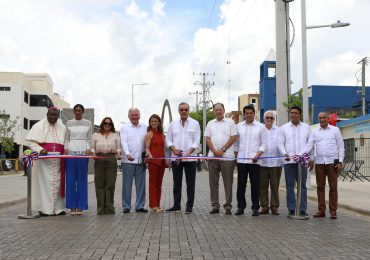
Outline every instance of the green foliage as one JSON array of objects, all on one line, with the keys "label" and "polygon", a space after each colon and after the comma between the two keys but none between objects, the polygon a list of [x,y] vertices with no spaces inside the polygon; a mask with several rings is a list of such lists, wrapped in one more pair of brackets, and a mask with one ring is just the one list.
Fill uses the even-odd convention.
[{"label": "green foliage", "polygon": [[5,110],[1,111],[0,112],[0,141],[1,153],[10,153],[14,151],[14,138],[16,131],[17,127],[18,117],[16,119],[12,120],[9,118],[5,116]]},{"label": "green foliage", "polygon": [[[203,134],[203,111],[201,110],[197,111],[191,111],[189,114],[190,117],[198,121],[200,125],[201,131]],[[206,114],[206,123],[207,123],[211,120],[215,118],[213,111],[211,109],[207,109]]]},{"label": "green foliage", "polygon": [[[200,127],[201,131],[201,132],[200,144],[202,148],[203,144],[203,111],[201,110],[197,111],[193,110],[195,111],[191,111],[189,114],[190,117],[199,122]],[[211,109],[207,109],[206,112],[206,123],[207,123],[211,120],[215,118],[213,111]]]},{"label": "green foliage", "polygon": [[289,110],[289,108],[293,106],[297,106],[301,108],[302,108],[303,104],[303,89],[301,88],[298,92],[294,94],[290,94],[288,97],[288,102],[284,102],[283,105],[287,110],[288,112]]},{"label": "green foliage", "polygon": [[[303,108],[303,88],[301,88],[297,93],[291,94],[288,97],[288,102],[283,102],[283,105],[285,109],[289,112],[290,107],[295,106],[299,106],[297,107]],[[303,121],[303,113],[301,113],[301,117],[300,120]]]}]

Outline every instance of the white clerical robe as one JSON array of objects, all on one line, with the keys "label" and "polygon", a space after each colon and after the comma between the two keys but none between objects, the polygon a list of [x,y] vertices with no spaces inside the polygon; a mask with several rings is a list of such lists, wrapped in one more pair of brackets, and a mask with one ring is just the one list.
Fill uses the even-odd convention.
[{"label": "white clerical robe", "polygon": [[[45,159],[34,161],[32,169],[32,210],[39,211],[45,214],[53,215],[65,211],[65,201],[60,194],[60,159]],[[40,152],[43,148],[41,144],[45,143],[64,144],[66,128],[59,119],[56,124],[52,125],[45,118],[34,125],[29,132],[26,138],[32,151]],[[60,154],[60,152],[49,151],[47,155]]]}]

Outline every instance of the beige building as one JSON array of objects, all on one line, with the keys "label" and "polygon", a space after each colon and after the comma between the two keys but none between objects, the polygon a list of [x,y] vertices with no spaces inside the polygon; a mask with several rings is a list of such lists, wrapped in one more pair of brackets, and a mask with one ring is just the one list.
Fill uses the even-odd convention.
[{"label": "beige building", "polygon": [[18,118],[18,128],[15,137],[16,144],[19,145],[19,153],[21,156],[25,143],[25,138],[30,128],[41,119],[45,118],[48,107],[56,106],[62,109],[71,107],[68,102],[64,101],[62,97],[54,92],[53,87],[53,82],[50,76],[46,73],[32,73],[10,72],[0,72],[0,111],[6,111],[2,115],[13,120]]},{"label": "beige building", "polygon": [[[240,113],[243,113],[243,107],[247,105],[253,104],[255,109],[255,111],[256,119],[259,120],[259,94],[255,93],[257,94],[244,94],[239,96],[238,99],[238,110],[242,112]],[[240,123],[242,120],[243,122],[243,114],[241,114],[239,118]]]}]

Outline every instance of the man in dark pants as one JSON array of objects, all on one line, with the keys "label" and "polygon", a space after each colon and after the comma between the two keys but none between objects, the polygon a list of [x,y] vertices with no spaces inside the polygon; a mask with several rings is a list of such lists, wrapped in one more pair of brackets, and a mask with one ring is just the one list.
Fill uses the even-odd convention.
[{"label": "man in dark pants", "polygon": [[171,151],[171,156],[178,157],[187,156],[194,156],[194,159],[187,159],[176,161],[174,158],[172,162],[173,177],[174,185],[173,184],[174,206],[166,210],[166,212],[177,212],[181,210],[181,196],[183,172],[185,169],[185,174],[187,186],[187,200],[185,213],[187,214],[191,213],[193,209],[195,188],[196,168],[197,160],[195,150],[199,147],[200,139],[200,127],[197,121],[189,117],[189,104],[183,102],[179,104],[178,110],[181,118],[173,121],[170,125],[166,137],[166,141],[167,145]]},{"label": "man in dark pants", "polygon": [[260,216],[258,211],[260,207],[259,202],[259,193],[260,185],[259,181],[260,175],[260,163],[257,158],[261,156],[265,149],[265,139],[263,133],[264,129],[264,125],[255,120],[255,110],[253,105],[246,105],[243,109],[245,120],[237,125],[238,143],[238,153],[237,166],[238,172],[237,195],[237,204],[238,208],[235,215],[240,215],[244,214],[244,210],[246,207],[246,200],[245,195],[247,180],[249,175],[251,186],[252,216]]}]

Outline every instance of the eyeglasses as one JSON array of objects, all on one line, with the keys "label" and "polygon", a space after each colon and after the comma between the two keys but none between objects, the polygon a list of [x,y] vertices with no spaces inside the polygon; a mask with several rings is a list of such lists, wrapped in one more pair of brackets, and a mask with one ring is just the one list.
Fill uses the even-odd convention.
[{"label": "eyeglasses", "polygon": [[186,109],[180,109],[180,112],[187,112],[188,111],[187,107]]},{"label": "eyeglasses", "polygon": [[276,118],[272,117],[265,117],[266,120],[274,120]]},{"label": "eyeglasses", "polygon": [[112,123],[108,122],[105,122],[102,124],[112,126]]}]

